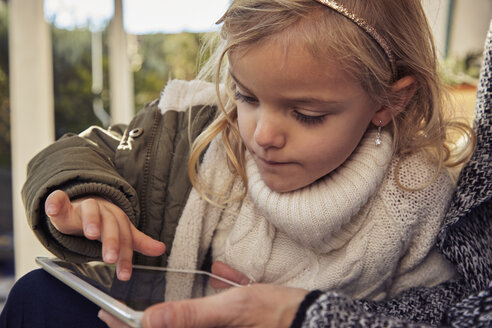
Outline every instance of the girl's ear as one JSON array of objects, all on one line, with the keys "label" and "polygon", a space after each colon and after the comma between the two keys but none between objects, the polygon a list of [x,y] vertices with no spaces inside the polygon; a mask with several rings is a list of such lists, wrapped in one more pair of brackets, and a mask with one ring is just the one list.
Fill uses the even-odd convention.
[{"label": "girl's ear", "polygon": [[404,110],[414,95],[417,89],[418,85],[414,77],[412,76],[405,76],[394,83],[392,87],[392,91],[395,95],[394,99],[398,99],[394,103],[389,106],[384,106],[379,109],[374,115],[372,121],[373,125],[385,127],[391,120]]}]

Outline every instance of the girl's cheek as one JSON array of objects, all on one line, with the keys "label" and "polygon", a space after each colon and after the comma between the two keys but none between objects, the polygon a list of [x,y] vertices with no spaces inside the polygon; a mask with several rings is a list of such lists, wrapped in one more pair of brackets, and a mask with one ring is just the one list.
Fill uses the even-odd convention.
[{"label": "girl's cheek", "polygon": [[238,127],[241,139],[246,145],[248,145],[254,135],[255,126],[254,119],[243,113],[239,114],[239,110],[238,113]]}]

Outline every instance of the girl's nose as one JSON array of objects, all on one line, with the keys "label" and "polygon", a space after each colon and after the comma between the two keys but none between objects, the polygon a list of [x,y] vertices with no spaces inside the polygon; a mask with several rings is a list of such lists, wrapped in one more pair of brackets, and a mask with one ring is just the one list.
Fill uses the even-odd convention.
[{"label": "girl's nose", "polygon": [[265,113],[263,110],[259,118],[256,123],[256,127],[254,135],[255,141],[260,147],[265,148],[280,148],[284,146],[286,138],[285,133],[284,127],[282,125],[282,118],[274,113]]}]

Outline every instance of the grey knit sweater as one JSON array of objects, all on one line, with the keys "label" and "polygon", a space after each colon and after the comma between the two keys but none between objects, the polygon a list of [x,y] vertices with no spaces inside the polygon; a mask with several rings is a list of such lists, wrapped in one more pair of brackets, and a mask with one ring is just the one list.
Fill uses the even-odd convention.
[{"label": "grey knit sweater", "polygon": [[461,171],[451,205],[437,239],[436,246],[456,267],[460,275],[458,279],[430,288],[416,288],[408,290],[395,298],[381,302],[361,300],[353,300],[341,293],[313,291],[304,300],[291,327],[315,328],[336,327],[480,327],[492,327],[492,98],[492,23],[485,43],[484,60],[478,90],[474,124],[477,135],[477,147],[470,161]]}]

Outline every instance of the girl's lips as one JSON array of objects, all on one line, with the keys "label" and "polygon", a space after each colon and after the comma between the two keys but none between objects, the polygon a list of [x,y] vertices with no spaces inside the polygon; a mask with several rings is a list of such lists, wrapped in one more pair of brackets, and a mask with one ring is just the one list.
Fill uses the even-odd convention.
[{"label": "girl's lips", "polygon": [[267,160],[257,155],[256,157],[262,162],[268,165],[279,165],[292,164],[289,162],[279,162],[275,161]]}]

